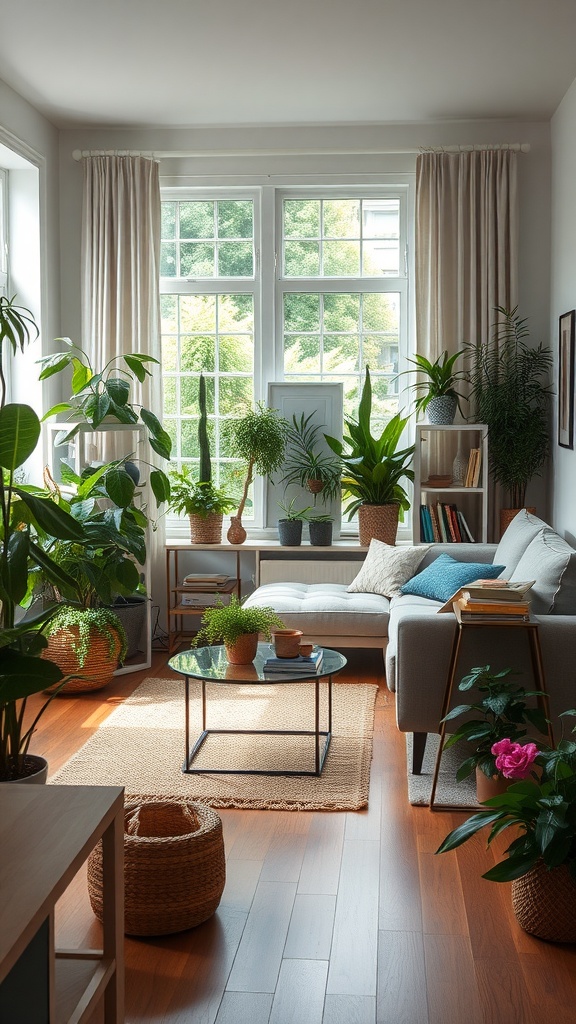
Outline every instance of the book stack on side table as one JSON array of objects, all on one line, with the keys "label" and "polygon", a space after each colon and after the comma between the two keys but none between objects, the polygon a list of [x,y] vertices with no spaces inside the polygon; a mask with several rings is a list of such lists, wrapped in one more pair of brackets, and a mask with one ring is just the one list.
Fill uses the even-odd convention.
[{"label": "book stack on side table", "polygon": [[299,655],[294,658],[279,658],[271,655],[264,663],[264,672],[272,674],[308,675],[320,672],[322,666],[323,656],[323,652],[321,648],[318,650],[314,650],[310,656]]},{"label": "book stack on side table", "polygon": [[180,588],[180,604],[187,607],[199,607],[214,606],[219,603],[228,603],[230,592],[230,583],[236,581],[226,574],[189,574],[183,580]]},{"label": "book stack on side table", "polygon": [[530,621],[530,600],[527,596],[535,581],[512,583],[501,580],[478,580],[457,592],[450,602],[459,622]]}]

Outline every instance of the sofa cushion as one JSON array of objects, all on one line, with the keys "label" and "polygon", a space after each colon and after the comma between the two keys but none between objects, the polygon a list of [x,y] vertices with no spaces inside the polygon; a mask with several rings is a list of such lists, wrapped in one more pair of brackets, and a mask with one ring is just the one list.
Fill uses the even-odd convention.
[{"label": "sofa cushion", "polygon": [[521,509],[507,527],[496,549],[494,563],[503,563],[505,567],[502,576],[507,580],[514,573],[521,558],[530,543],[543,528],[548,526],[543,521],[531,514],[525,509]]},{"label": "sofa cushion", "polygon": [[510,578],[511,581],[536,581],[529,593],[532,611],[536,614],[576,614],[576,552],[572,547],[550,528],[545,526],[531,541]]},{"label": "sofa cushion", "polygon": [[391,546],[375,538],[370,541],[370,545],[365,559],[358,574],[347,588],[349,593],[372,593],[391,598],[400,594],[402,585],[412,578],[431,545],[422,545],[411,547],[401,547]]},{"label": "sofa cushion", "polygon": [[401,587],[401,593],[416,595],[437,601],[446,602],[458,589],[479,578],[492,579],[500,575],[504,565],[470,562],[461,562],[454,559],[448,554],[443,553],[432,563],[421,572]]},{"label": "sofa cushion", "polygon": [[270,583],[258,587],[245,601],[245,607],[272,607],[284,622],[286,627],[300,629],[307,635],[321,635],[337,637],[352,636],[381,637],[383,645],[388,632],[389,600],[379,595],[369,594],[349,594],[345,584]]}]

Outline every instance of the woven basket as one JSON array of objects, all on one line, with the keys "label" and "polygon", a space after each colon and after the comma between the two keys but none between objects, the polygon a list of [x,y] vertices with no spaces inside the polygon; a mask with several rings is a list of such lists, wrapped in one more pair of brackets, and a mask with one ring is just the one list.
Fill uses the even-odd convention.
[{"label": "woven basket", "polygon": [[[500,529],[500,536],[501,538],[507,528],[518,513],[520,509],[501,508],[500,511],[500,517],[499,521]],[[526,511],[532,515],[536,515],[536,507],[527,507]]]},{"label": "woven basket", "polygon": [[[179,802],[164,801],[134,802],[125,805],[124,868],[125,894],[125,933],[129,935],[162,935],[175,933],[197,926],[213,915],[219,905],[225,882],[225,858],[221,819],[213,809],[203,804],[183,800]],[[99,842],[88,859],[88,891],[93,912],[99,920],[103,920],[102,877],[102,846]]]},{"label": "woven basket", "polygon": [[[90,649],[83,666],[79,664],[78,656],[73,648],[79,641],[79,628],[75,626],[67,626],[57,630],[48,637],[48,646],[42,650],[42,657],[55,662],[64,674],[73,677],[59,690],[59,694],[80,693],[100,689],[110,683],[118,666],[121,643],[119,636],[115,636],[115,640],[111,648],[109,637],[95,628],[90,629]],[[49,687],[45,692],[51,692],[58,687]]]},{"label": "woven basket", "polygon": [[541,860],[532,870],[512,882],[512,902],[515,915],[522,928],[527,932],[539,938],[555,942],[572,943],[576,942],[576,885],[566,865],[562,865],[549,871]]},{"label": "woven basket", "polygon": [[398,525],[399,507],[397,503],[383,505],[375,505],[363,504],[358,508],[359,531],[359,541],[361,546],[368,546],[372,537],[391,546],[395,546]]},{"label": "woven basket", "polygon": [[222,538],[223,514],[211,513],[207,517],[203,517],[196,515],[189,515],[191,539],[191,543],[206,544],[219,544]]}]

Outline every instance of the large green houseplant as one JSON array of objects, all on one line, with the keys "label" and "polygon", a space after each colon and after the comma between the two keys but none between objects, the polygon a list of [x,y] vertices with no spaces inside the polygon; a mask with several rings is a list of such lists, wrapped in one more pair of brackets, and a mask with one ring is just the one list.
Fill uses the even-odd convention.
[{"label": "large green houseplant", "polygon": [[27,698],[49,686],[60,686],[64,675],[57,665],[39,657],[47,642],[44,633],[53,611],[49,609],[39,614],[19,618],[17,613],[31,600],[30,566],[41,567],[47,578],[58,587],[72,582],[64,570],[45,553],[37,541],[40,534],[81,542],[84,536],[82,526],[66,511],[56,506],[44,489],[21,482],[23,465],[36,449],[41,430],[40,419],[28,404],[6,403],[6,382],[4,376],[4,345],[9,346],[14,356],[38,336],[38,329],[29,310],[17,305],[14,298],[0,297],[0,782],[17,779],[33,773],[37,766],[29,756],[29,744],[37,723],[48,702],[44,703],[31,724],[27,722],[26,710]]},{"label": "large green houseplant", "polygon": [[415,449],[414,444],[399,449],[400,440],[409,419],[396,414],[386,425],[378,436],[371,434],[372,394],[369,366],[366,371],[357,420],[346,416],[343,441],[325,434],[327,443],[340,460],[342,467],[342,486],[345,498],[349,499],[346,509],[349,521],[358,512],[360,544],[368,545],[373,537],[392,545],[395,543],[398,521],[410,507],[410,500],[402,481],[412,481],[415,475],[410,467]]},{"label": "large green houseplant", "polygon": [[472,352],[472,367],[470,372],[471,396],[477,421],[488,425],[489,472],[507,494],[508,507],[502,521],[503,528],[517,511],[525,506],[527,485],[546,463],[550,446],[549,406],[552,389],[550,378],[552,355],[550,349],[541,343],[533,347],[524,340],[529,336],[526,318],[518,317],[518,306],[509,311],[499,306],[496,311],[500,317],[495,324],[493,342],[482,342],[470,347]]},{"label": "large green houseplant", "polygon": [[245,476],[242,496],[235,516],[231,517],[231,524],[227,535],[230,543],[243,543],[246,538],[246,532],[242,524],[242,516],[255,473],[268,477],[281,467],[285,453],[287,421],[279,415],[277,409],[270,409],[259,404],[256,409],[250,410],[240,419],[231,421],[228,430],[229,451],[232,457],[241,461],[245,466]]}]

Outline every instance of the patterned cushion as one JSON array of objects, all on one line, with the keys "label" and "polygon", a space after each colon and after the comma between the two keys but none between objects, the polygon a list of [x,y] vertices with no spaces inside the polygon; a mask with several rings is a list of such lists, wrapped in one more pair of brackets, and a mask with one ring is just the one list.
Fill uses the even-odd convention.
[{"label": "patterned cushion", "polygon": [[414,577],[401,587],[401,594],[410,594],[428,598],[433,600],[445,602],[460,588],[477,579],[493,579],[498,577],[505,567],[488,563],[458,562],[449,555],[443,553],[419,574]]},{"label": "patterned cushion", "polygon": [[365,559],[359,573],[347,588],[349,593],[372,593],[391,598],[401,593],[400,587],[413,576],[431,545],[423,545],[412,547],[395,547],[382,542],[374,538],[371,542]]}]

